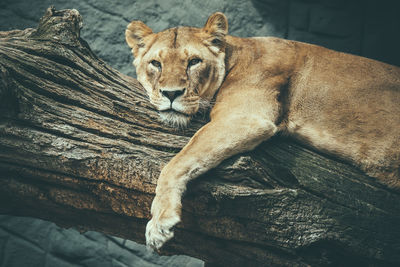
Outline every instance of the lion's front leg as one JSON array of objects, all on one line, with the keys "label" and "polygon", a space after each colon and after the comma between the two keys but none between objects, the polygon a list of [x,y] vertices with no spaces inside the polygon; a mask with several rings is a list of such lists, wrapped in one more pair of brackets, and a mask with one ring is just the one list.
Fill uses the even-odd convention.
[{"label": "lion's front leg", "polygon": [[146,245],[150,248],[155,249],[159,249],[166,242],[171,239],[175,235],[171,229],[180,221],[181,203],[181,194],[172,189],[162,193],[158,194],[153,200],[151,209],[152,219],[148,223],[146,227]]},{"label": "lion's front leg", "polygon": [[195,178],[216,166],[225,159],[239,153],[251,150],[263,141],[274,135],[277,129],[275,125],[270,119],[256,115],[244,115],[232,116],[228,119],[211,121],[196,133],[189,142],[164,168],[157,183],[156,195],[151,207],[152,218],[148,223],[146,229],[146,240],[147,246],[154,249],[158,249],[166,242],[173,237],[172,227],[180,221],[181,209],[181,199],[186,187],[188,181]]}]

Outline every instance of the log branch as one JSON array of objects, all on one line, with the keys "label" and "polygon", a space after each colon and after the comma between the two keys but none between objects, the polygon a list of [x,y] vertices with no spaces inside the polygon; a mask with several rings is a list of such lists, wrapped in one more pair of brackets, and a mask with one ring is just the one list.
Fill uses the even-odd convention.
[{"label": "log branch", "polygon": [[[56,10],[52,7],[46,11],[37,28],[0,33],[0,212],[48,219],[66,227],[73,226],[83,230],[95,230],[142,242],[156,183],[160,170],[187,142],[192,134],[205,123],[207,118],[196,118],[188,131],[177,131],[159,123],[157,113],[149,103],[139,83],[113,69],[93,54],[86,42],[78,36],[83,21],[76,10]],[[217,168],[191,183],[183,200],[183,221],[177,226],[175,238],[164,248],[163,253],[181,253],[201,258],[211,265],[240,266],[262,266],[355,265],[387,266],[400,264],[400,195],[387,189],[352,166],[306,148],[292,140],[276,136],[252,152],[236,156],[224,162]]]}]

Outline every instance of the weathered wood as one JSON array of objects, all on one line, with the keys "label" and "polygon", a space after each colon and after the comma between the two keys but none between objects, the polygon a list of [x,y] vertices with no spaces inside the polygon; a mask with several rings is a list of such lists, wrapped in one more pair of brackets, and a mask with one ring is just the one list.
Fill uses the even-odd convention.
[{"label": "weathered wood", "polygon": [[[0,212],[9,214],[41,217],[67,227],[72,226],[85,230],[96,230],[142,242],[158,175],[162,166],[183,147],[193,133],[205,122],[206,118],[198,118],[186,132],[176,131],[159,123],[157,113],[150,104],[137,81],[114,70],[94,55],[85,41],[78,37],[82,19],[77,11],[49,8],[37,28],[0,33]],[[263,144],[251,153],[235,156],[191,184],[183,201],[183,222],[177,226],[175,237],[164,249],[164,253],[182,253],[201,258],[211,265],[240,266],[257,266],[358,265],[387,266],[400,264],[400,194],[391,191],[347,164],[310,150],[289,139],[277,137]]]}]

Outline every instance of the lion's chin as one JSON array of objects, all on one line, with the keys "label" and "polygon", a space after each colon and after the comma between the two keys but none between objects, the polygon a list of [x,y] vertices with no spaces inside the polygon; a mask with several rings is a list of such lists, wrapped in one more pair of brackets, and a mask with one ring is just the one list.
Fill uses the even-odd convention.
[{"label": "lion's chin", "polygon": [[190,121],[191,117],[190,115],[187,115],[183,113],[177,112],[173,110],[169,110],[167,111],[163,111],[159,112],[160,116],[162,122],[172,127],[182,129],[187,127]]}]

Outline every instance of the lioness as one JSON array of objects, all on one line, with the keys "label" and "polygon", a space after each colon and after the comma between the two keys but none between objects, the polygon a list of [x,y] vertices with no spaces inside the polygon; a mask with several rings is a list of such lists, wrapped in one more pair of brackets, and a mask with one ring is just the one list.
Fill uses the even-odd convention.
[{"label": "lioness", "polygon": [[318,150],[344,158],[358,166],[368,174],[379,179],[392,188],[400,189],[400,68],[362,57],[337,52],[314,45],[270,37],[240,38],[227,35],[228,23],[224,13],[215,13],[209,17],[203,28],[181,27],[168,29],[156,34],[141,21],[132,21],[127,27],[125,36],[135,58],[134,63],[139,81],[147,92],[151,102],[158,109],[162,121],[176,127],[185,127],[193,115],[214,103],[210,112],[210,121],[197,132],[188,143],[163,169],[157,182],[156,195],[151,208],[152,219],[147,223],[146,238],[149,247],[158,249],[173,236],[172,227],[180,221],[182,195],[189,180],[193,179],[215,167],[225,159],[239,153],[251,150],[281,130]]}]

